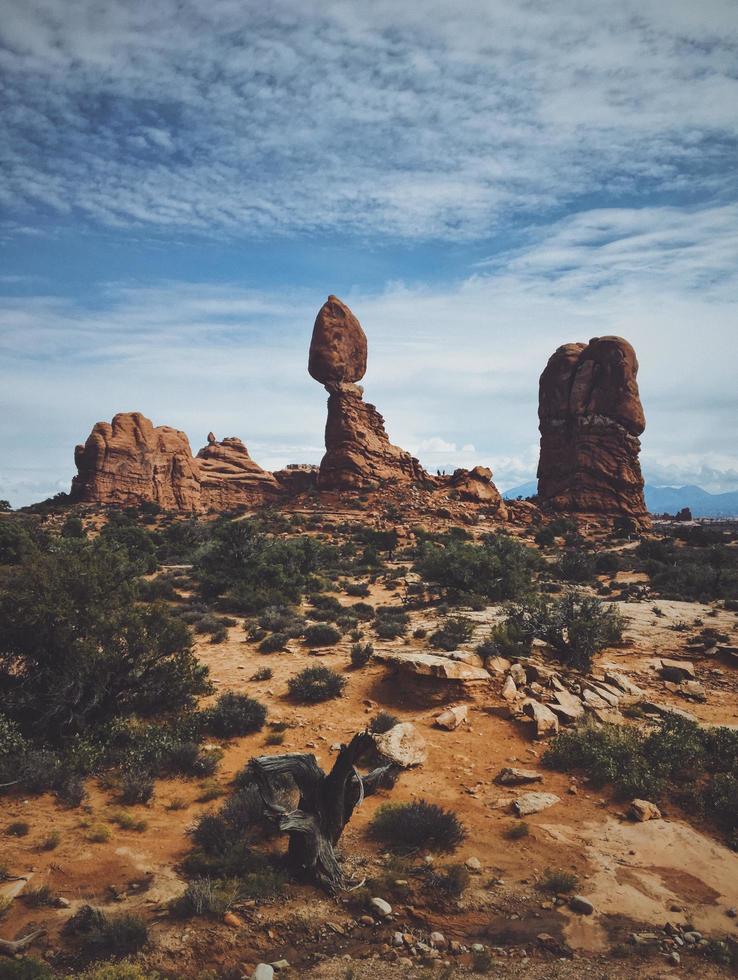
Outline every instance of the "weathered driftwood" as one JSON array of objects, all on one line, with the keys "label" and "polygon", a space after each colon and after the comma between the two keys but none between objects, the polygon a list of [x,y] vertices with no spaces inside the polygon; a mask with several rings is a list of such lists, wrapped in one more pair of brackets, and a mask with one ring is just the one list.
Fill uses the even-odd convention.
[{"label": "weathered driftwood", "polygon": [[[355,767],[359,759],[373,751],[375,742],[367,731],[354,736],[349,744],[342,747],[330,773],[325,774],[312,754],[291,754],[255,757],[250,764],[250,771],[264,803],[267,814],[282,832],[289,834],[288,860],[294,873],[312,880],[331,892],[346,887],[347,883],[336,856],[335,847],[354,810],[364,798],[382,787],[393,787],[400,769],[393,765],[380,766],[362,777]],[[296,809],[290,810],[276,801],[279,780],[285,776],[292,777],[299,791],[299,802]]]},{"label": "weathered driftwood", "polygon": [[22,952],[29,947],[34,940],[45,934],[46,929],[40,929],[18,940],[14,941],[0,939],[0,953],[10,956],[13,956]]}]

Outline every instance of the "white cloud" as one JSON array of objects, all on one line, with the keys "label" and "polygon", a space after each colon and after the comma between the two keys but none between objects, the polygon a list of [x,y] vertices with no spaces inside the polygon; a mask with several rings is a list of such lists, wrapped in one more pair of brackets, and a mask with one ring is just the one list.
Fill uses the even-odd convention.
[{"label": "white cloud", "polygon": [[[671,208],[599,210],[574,216],[549,229],[533,229],[526,245],[453,285],[413,286],[394,283],[373,292],[355,290],[343,296],[362,321],[371,344],[365,396],[381,408],[392,441],[417,453],[430,469],[489,464],[503,490],[533,478],[537,460],[537,382],[548,357],[560,343],[616,332],[635,345],[641,365],[639,380],[648,423],[643,442],[644,469],[653,483],[708,483],[711,490],[738,485],[735,428],[738,409],[734,300],[738,287],[733,207],[678,212]],[[238,286],[165,282],[150,288],[108,285],[97,309],[49,294],[0,303],[1,392],[0,441],[4,448],[0,497],[9,496],[18,471],[41,470],[48,485],[73,474],[72,450],[96,421],[127,409],[187,431],[196,450],[208,431],[242,437],[258,461],[273,469],[290,462],[320,460],[326,394],[306,373],[307,350],[314,316],[325,297],[307,290],[253,291]],[[31,490],[18,490],[14,499],[29,502]]]},{"label": "white cloud", "polygon": [[516,0],[425,0],[424,4],[350,0],[276,0],[268,5],[230,0],[29,0],[5,6],[0,27],[0,70],[5,78],[0,118],[0,198],[7,213],[72,215],[113,228],[134,226],[250,236],[291,232],[339,231],[411,238],[482,238],[519,211],[536,216],[596,193],[612,201],[665,193],[706,196],[733,193],[734,152],[738,131],[738,8],[732,0],[623,0],[619,5],[596,0],[520,3]]}]

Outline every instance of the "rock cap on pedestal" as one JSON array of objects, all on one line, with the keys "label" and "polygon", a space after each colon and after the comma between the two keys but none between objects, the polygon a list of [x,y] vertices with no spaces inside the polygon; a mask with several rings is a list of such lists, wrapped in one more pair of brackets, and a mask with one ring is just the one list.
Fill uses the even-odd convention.
[{"label": "rock cap on pedestal", "polygon": [[367,338],[358,320],[347,306],[334,295],[330,295],[316,317],[310,346],[308,370],[311,376],[322,384],[328,386],[347,382],[352,383],[358,382],[365,375],[367,363]]}]

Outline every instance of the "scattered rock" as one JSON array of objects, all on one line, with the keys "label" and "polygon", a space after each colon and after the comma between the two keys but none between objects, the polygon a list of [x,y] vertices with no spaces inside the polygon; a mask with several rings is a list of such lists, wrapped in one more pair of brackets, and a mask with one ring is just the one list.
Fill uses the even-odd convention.
[{"label": "scattered rock", "polygon": [[687,680],[694,680],[696,676],[694,665],[688,661],[684,661],[668,659],[661,659],[660,675],[666,680],[678,683]]},{"label": "scattered rock", "polygon": [[468,870],[473,873],[477,873],[481,871],[482,866],[480,861],[475,855],[470,857],[465,860],[465,865]]},{"label": "scattered rock", "polygon": [[516,700],[518,693],[516,684],[511,675],[506,677],[501,694],[502,698],[509,702],[513,702]]},{"label": "scattered rock", "polygon": [[251,975],[251,980],[273,980],[274,974],[274,969],[272,965],[264,963],[259,963]]},{"label": "scattered rock", "polygon": [[551,793],[535,792],[531,792],[522,795],[512,802],[513,810],[520,817],[524,817],[544,810],[560,802],[560,798],[556,795]]},{"label": "scattered rock", "polygon": [[405,722],[396,725],[388,731],[374,736],[374,740],[379,753],[383,758],[404,768],[410,768],[421,765],[426,761],[427,755],[426,741],[411,722]]},{"label": "scattered rock", "polygon": [[570,899],[569,904],[570,909],[579,914],[586,915],[590,915],[594,913],[594,906],[586,897],[579,895],[575,895]]},{"label": "scattered rock", "polygon": [[390,904],[383,899],[378,897],[373,897],[370,901],[370,905],[375,912],[382,918],[386,918],[392,914],[392,908]]},{"label": "scattered rock", "polygon": [[466,704],[448,708],[435,717],[435,724],[439,727],[449,731],[455,730],[467,719],[467,709]]},{"label": "scattered rock", "polygon": [[511,767],[504,767],[495,778],[495,782],[501,785],[516,785],[534,783],[543,781],[543,776],[539,773],[533,770],[528,770]]},{"label": "scattered rock", "polygon": [[528,699],[524,703],[522,707],[523,712],[532,718],[534,722],[536,730],[536,737],[540,738],[555,734],[559,731],[559,722],[555,713],[546,705],[532,699]]}]

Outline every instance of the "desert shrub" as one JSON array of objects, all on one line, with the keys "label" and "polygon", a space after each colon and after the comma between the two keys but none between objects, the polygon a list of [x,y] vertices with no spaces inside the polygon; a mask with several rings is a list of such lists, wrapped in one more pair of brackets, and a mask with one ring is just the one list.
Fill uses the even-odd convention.
[{"label": "desert shrub", "polygon": [[637,797],[654,800],[671,797],[695,812],[712,819],[730,835],[738,827],[738,733],[726,728],[703,729],[695,723],[671,713],[654,726],[644,729],[605,725],[597,728],[587,725],[559,734],[551,743],[543,759],[545,765],[567,771],[585,771],[594,789],[611,784],[617,796],[627,799]]},{"label": "desert shrub", "polygon": [[137,964],[129,962],[117,962],[115,963],[104,963],[93,967],[80,974],[75,976],[74,980],[164,980],[158,972],[145,970]]},{"label": "desert shrub", "polygon": [[444,898],[459,899],[470,883],[470,873],[463,864],[451,864],[437,871],[431,869],[426,876],[426,882],[428,886]]},{"label": "desert shrub", "polygon": [[27,888],[21,893],[20,898],[24,904],[31,908],[52,907],[57,903],[57,897],[48,885],[42,885],[36,888]]},{"label": "desert shrub", "polygon": [[534,539],[535,543],[541,547],[547,547],[553,545],[556,539],[556,533],[549,525],[541,527],[535,534]]},{"label": "desert shrub", "polygon": [[131,562],[135,563],[139,571],[149,573],[155,571],[157,567],[154,539],[145,529],[139,526],[121,512],[115,510],[109,514],[108,522],[101,530],[99,538],[102,543],[117,550],[121,550],[127,554]]},{"label": "desert shrub", "polygon": [[40,850],[45,851],[50,851],[56,849],[60,843],[62,838],[60,831],[52,831],[42,841],[39,846]]},{"label": "desert shrub", "polygon": [[387,732],[400,723],[400,720],[395,716],[385,711],[380,711],[371,721],[368,730],[374,734],[381,734]]},{"label": "desert shrub", "polygon": [[141,579],[139,586],[139,595],[142,600],[151,602],[159,600],[172,601],[179,599],[179,595],[170,577],[159,575],[151,579]]},{"label": "desert shrub", "polygon": [[289,639],[286,633],[276,632],[266,637],[258,645],[259,652],[268,653],[283,651],[285,648]]},{"label": "desert shrub", "polygon": [[408,614],[399,606],[380,606],[375,611],[376,617],[374,623],[374,630],[377,636],[382,639],[393,639],[406,634],[410,622]]},{"label": "desert shrub", "polygon": [[518,821],[512,824],[505,830],[505,837],[511,840],[518,840],[528,837],[530,832],[528,824],[523,821]]},{"label": "desert shrub", "polygon": [[594,561],[596,574],[614,574],[621,568],[622,560],[618,555],[611,552],[603,552],[596,555]]},{"label": "desert shrub", "polygon": [[277,538],[264,534],[257,521],[241,520],[237,521],[221,520],[215,527],[210,540],[196,560],[193,571],[198,580],[201,593],[207,599],[219,597],[231,609],[244,613],[256,612],[271,606],[278,606],[297,602],[303,593],[313,586],[316,574],[332,566],[337,558],[336,549],[312,537]]},{"label": "desert shrub", "polygon": [[63,932],[80,937],[85,953],[93,958],[121,957],[130,955],[140,950],[148,942],[148,928],[144,920],[139,916],[127,913],[109,915],[101,910],[84,906],[66,923]]},{"label": "desert shrub", "polygon": [[510,622],[503,622],[493,626],[488,637],[476,647],[477,654],[485,660],[495,656],[499,656],[511,659],[515,659],[528,656],[530,652],[531,642],[516,625]]},{"label": "desert shrub", "polygon": [[351,605],[347,610],[360,621],[369,621],[375,618],[375,609],[371,604],[363,602],[359,602]]},{"label": "desert shrub", "polygon": [[429,642],[432,647],[446,651],[454,651],[462,644],[470,640],[474,629],[474,621],[458,616],[448,618],[439,629],[432,633]]},{"label": "desert shrub", "polygon": [[578,878],[576,874],[562,869],[553,869],[547,868],[538,884],[541,890],[547,891],[556,894],[568,893],[574,890],[578,883]]},{"label": "desert shrub", "polygon": [[217,771],[221,755],[219,752],[204,752],[198,743],[193,741],[174,742],[168,761],[168,767],[174,772],[193,777],[210,777]]},{"label": "desert shrub", "polygon": [[54,975],[47,965],[32,957],[25,957],[18,959],[0,959],[0,980],[53,980]]},{"label": "desert shrub", "polygon": [[112,833],[109,827],[103,824],[94,824],[89,827],[86,836],[88,841],[92,843],[106,843],[110,840]]},{"label": "desert shrub", "polygon": [[595,571],[595,561],[593,556],[587,552],[579,549],[566,549],[554,567],[554,571],[557,577],[569,582],[580,583],[589,581],[593,578]]},{"label": "desert shrub", "polygon": [[349,582],[344,585],[344,590],[346,594],[352,597],[367,597],[370,593],[370,589],[368,584],[361,582]]},{"label": "desert shrub", "polygon": [[323,622],[328,622],[335,621],[344,613],[345,609],[338,599],[334,595],[315,594],[310,597],[311,608],[308,614],[311,619]]},{"label": "desert shrub", "polygon": [[58,799],[65,805],[71,808],[80,807],[87,797],[87,793],[82,776],[72,773],[67,773],[58,779],[55,783],[55,792]]},{"label": "desert shrub", "polygon": [[327,623],[316,623],[307,627],[304,632],[304,640],[307,646],[329,646],[334,645],[339,642],[341,638],[341,634],[338,629]]},{"label": "desert shrub", "polygon": [[45,544],[44,537],[32,522],[15,519],[0,519],[0,565],[15,565],[32,559],[38,555],[40,546]]},{"label": "desert shrub", "polygon": [[269,667],[263,667],[258,670],[251,676],[250,680],[257,682],[270,680],[273,676],[273,670]]},{"label": "desert shrub", "polygon": [[305,618],[292,606],[274,606],[266,609],[258,618],[258,624],[261,628],[272,632],[285,634],[289,638],[296,638],[302,635],[306,624]]},{"label": "desert shrub", "polygon": [[288,680],[288,689],[290,694],[295,700],[306,703],[314,703],[327,700],[341,696],[346,685],[346,680],[330,668],[324,666],[308,667]]},{"label": "desert shrub", "polygon": [[489,600],[515,599],[531,589],[533,572],[539,567],[541,560],[536,551],[514,539],[503,535],[488,535],[480,545],[465,541],[449,540],[443,545],[425,542],[414,567],[424,580],[438,584],[451,600],[472,596],[479,596]]},{"label": "desert shrub", "polygon": [[624,625],[622,618],[616,609],[593,597],[569,592],[560,598],[549,601],[542,597],[537,597],[509,606],[504,627],[529,647],[533,639],[537,638],[549,644],[553,648],[554,654],[561,662],[581,670],[587,670],[595,653],[606,647],[620,642]]},{"label": "desert shrub", "polygon": [[61,536],[65,538],[85,538],[86,534],[83,523],[79,517],[71,515],[65,521],[60,530]]},{"label": "desert shrub", "polygon": [[350,655],[351,663],[353,667],[360,668],[366,665],[371,658],[374,652],[374,646],[370,643],[366,643],[362,644],[357,642],[352,645]]},{"label": "desert shrub", "polygon": [[17,820],[19,821],[14,821],[9,824],[6,829],[6,833],[10,836],[21,837],[27,836],[30,830],[30,825],[27,821]]},{"label": "desert shrub", "polygon": [[120,802],[126,805],[146,804],[152,799],[154,792],[154,780],[148,773],[137,770],[128,770],[122,773],[120,784]]},{"label": "desert shrub", "polygon": [[220,919],[238,902],[243,900],[240,883],[237,879],[212,879],[207,877],[193,880],[188,885],[183,895],[173,901],[170,905],[171,911],[177,916],[183,917],[194,916],[205,916]]},{"label": "desert shrub", "polygon": [[370,824],[370,834],[394,850],[407,851],[420,848],[431,848],[443,851],[452,851],[462,843],[466,836],[466,831],[455,813],[438,805],[419,800],[411,803],[383,805],[375,814]]},{"label": "desert shrub", "polygon": [[99,540],[91,542],[66,541],[55,552],[38,555],[14,569],[0,595],[0,694],[5,712],[36,737],[56,740],[88,730],[121,716],[175,710],[190,706],[197,695],[208,691],[207,670],[194,658],[188,628],[164,606],[136,603],[138,567],[122,549],[114,549]]},{"label": "desert shrub", "polygon": [[245,695],[230,692],[226,692],[219,697],[215,705],[204,711],[206,728],[216,736],[226,738],[244,735],[260,730],[266,721],[267,709],[262,703]]}]

